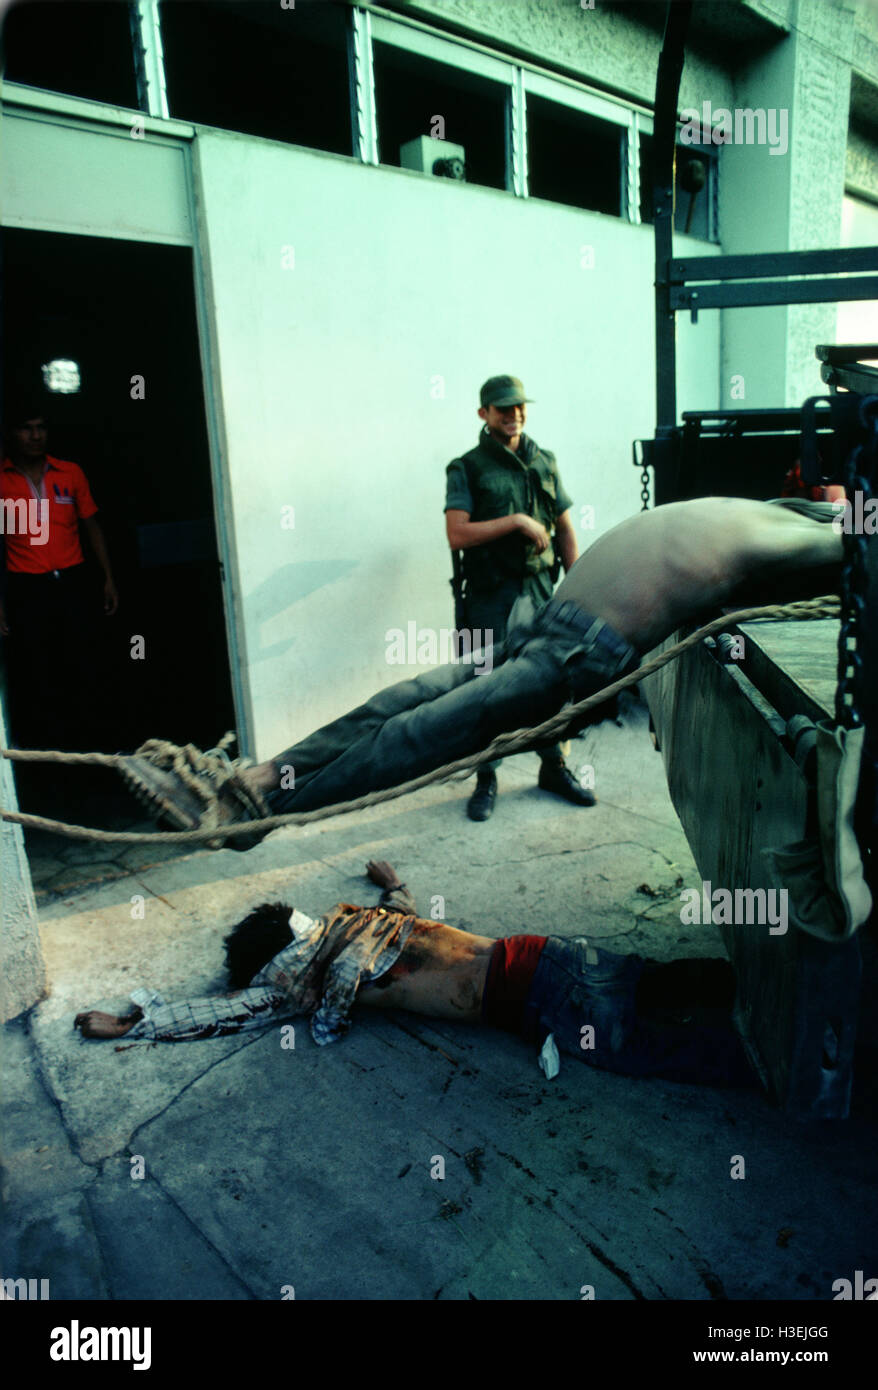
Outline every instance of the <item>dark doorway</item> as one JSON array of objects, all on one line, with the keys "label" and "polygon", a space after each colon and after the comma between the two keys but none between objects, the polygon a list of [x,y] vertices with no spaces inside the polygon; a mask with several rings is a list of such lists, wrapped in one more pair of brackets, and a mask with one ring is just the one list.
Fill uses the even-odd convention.
[{"label": "dark doorway", "polygon": [[[95,661],[95,697],[101,708],[99,751],[130,750],[150,736],[211,746],[235,724],[216,534],[190,250],[184,248],[32,231],[3,231],[4,324],[6,389],[43,387],[45,364],[65,360],[79,368],[79,390],[44,394],[49,427],[48,454],[80,464],[89,480],[107,541],[120,599],[118,615],[101,618],[99,650]],[[61,372],[61,383],[69,387],[76,375],[69,366]],[[100,604],[100,577],[95,566],[96,601]],[[84,539],[87,564],[95,563]]]}]

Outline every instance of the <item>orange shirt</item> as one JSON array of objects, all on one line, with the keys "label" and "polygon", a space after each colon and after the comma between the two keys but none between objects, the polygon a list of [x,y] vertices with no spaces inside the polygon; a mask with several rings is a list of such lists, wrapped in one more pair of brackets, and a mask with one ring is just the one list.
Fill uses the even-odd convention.
[{"label": "orange shirt", "polygon": [[83,562],[78,523],[96,514],[97,510],[84,473],[75,463],[60,460],[47,455],[47,464],[41,486],[36,485],[7,458],[0,469],[0,532],[6,541],[6,565],[10,572],[40,574],[71,567]]}]

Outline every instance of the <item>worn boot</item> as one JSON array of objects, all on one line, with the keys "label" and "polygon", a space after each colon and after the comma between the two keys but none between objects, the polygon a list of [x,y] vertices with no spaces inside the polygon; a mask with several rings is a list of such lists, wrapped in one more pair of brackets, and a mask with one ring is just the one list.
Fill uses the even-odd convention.
[{"label": "worn boot", "polygon": [[470,819],[476,821],[485,821],[490,817],[493,811],[497,793],[497,779],[493,769],[486,772],[478,772],[476,788],[469,800],[467,808],[467,813]]},{"label": "worn boot", "polygon": [[538,781],[539,788],[553,793],[579,806],[589,807],[596,805],[596,797],[592,791],[582,787],[577,779],[563,763],[556,764],[544,761],[541,765]]}]

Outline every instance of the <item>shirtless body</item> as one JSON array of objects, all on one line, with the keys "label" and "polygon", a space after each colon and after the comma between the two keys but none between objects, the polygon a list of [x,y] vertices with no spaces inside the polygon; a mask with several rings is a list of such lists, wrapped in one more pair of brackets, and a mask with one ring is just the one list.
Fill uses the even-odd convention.
[{"label": "shirtless body", "polygon": [[[843,561],[843,538],[831,522],[836,513],[831,504],[784,499],[781,504],[731,498],[703,498],[664,506],[629,518],[595,541],[574,565],[530,630],[496,651],[493,672],[474,679],[474,666],[443,666],[377,693],[370,701],[259,766],[237,769],[231,782],[223,776],[219,823],[325,806],[404,781],[484,748],[497,734],[541,723],[567,702],[597,691],[636,667],[637,659],[684,624],[731,606],[748,606],[802,599],[837,590]],[[126,759],[122,774],[134,790],[181,829],[198,825],[201,808],[175,775],[136,756]],[[295,768],[295,788],[284,791],[284,769]],[[250,846],[239,838],[228,842],[238,849]]]},{"label": "shirtless body", "polygon": [[[832,525],[820,523],[787,507],[745,499],[713,497],[666,505],[631,517],[597,540],[574,565],[554,595],[556,603],[570,599],[586,611],[604,619],[640,653],[648,651],[684,624],[722,608],[798,600],[830,592],[837,586],[843,555],[843,541]],[[832,507],[826,504],[826,517],[831,520]]]}]

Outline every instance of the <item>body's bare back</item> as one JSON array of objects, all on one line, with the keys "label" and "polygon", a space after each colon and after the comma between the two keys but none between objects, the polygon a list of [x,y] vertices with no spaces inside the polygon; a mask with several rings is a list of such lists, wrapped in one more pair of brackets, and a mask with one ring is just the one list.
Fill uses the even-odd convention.
[{"label": "body's bare back", "polygon": [[371,1007],[400,1008],[428,1016],[474,1023],[480,1020],[483,994],[492,952],[496,943],[492,939],[454,928],[444,923],[418,919],[397,963],[379,980],[360,986],[358,1001]]},{"label": "body's bare back", "polygon": [[843,553],[842,538],[829,523],[816,521],[780,506],[744,499],[714,497],[669,504],[631,517],[594,542],[572,568],[556,592],[556,601],[572,600],[589,613],[606,621],[639,651],[647,651],[686,622],[723,607],[788,601],[834,591],[837,587]]}]

